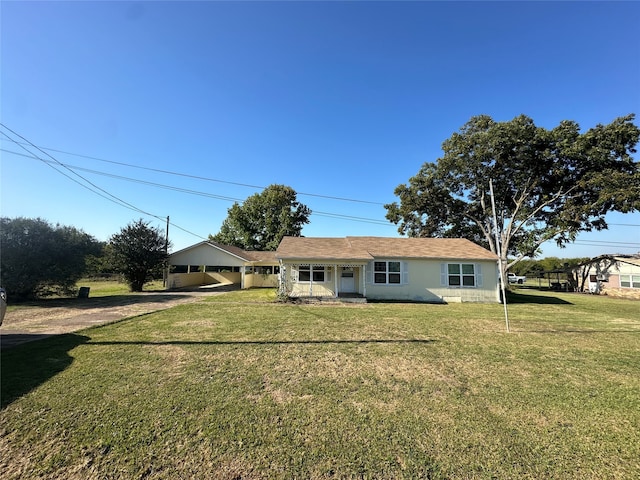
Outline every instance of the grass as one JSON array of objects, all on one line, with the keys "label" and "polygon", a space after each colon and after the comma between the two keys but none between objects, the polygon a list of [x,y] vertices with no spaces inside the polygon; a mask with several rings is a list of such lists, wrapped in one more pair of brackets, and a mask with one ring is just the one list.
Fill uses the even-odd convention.
[{"label": "grass", "polygon": [[[78,282],[78,287],[90,287],[90,297],[101,297],[117,295],[122,295],[130,293],[129,287],[127,283],[113,280],[102,280],[84,279]],[[162,280],[155,280],[145,284],[143,290],[148,291],[163,290]]]},{"label": "grass", "polygon": [[272,290],[250,290],[230,293],[114,324],[28,344],[2,352],[2,410],[0,414],[0,475],[3,479],[20,478],[270,478],[640,478],[640,313],[637,302],[572,294],[524,292],[514,295],[509,309],[512,333],[505,333],[501,305],[423,305],[419,304],[313,305],[272,303]]}]

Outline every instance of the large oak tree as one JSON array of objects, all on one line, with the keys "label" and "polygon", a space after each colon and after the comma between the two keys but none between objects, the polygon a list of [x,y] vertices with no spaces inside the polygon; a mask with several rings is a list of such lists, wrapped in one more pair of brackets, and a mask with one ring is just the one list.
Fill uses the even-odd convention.
[{"label": "large oak tree", "polygon": [[563,121],[551,131],[535,125],[532,119],[523,115],[506,122],[496,122],[487,115],[475,116],[442,144],[444,155],[433,163],[426,162],[416,175],[394,190],[400,201],[386,205],[387,219],[399,226],[398,232],[417,237],[464,237],[486,246],[494,253],[498,252],[493,232],[492,212],[489,183],[492,178],[497,215],[497,228],[505,270],[527,256],[535,256],[543,242],[554,240],[560,247],[574,241],[579,232],[607,229],[605,215],[612,211],[628,213],[640,209],[640,170],[632,155],[638,142],[640,130],[633,122],[634,114],[618,118],[607,125],[598,125],[582,133],[575,121]]},{"label": "large oak tree", "polygon": [[230,245],[253,251],[275,251],[284,236],[300,236],[303,226],[308,223],[311,210],[303,204],[297,201],[296,191],[287,186],[274,184],[269,186],[262,191],[247,198],[242,204],[236,203],[228,210],[228,216],[223,222],[219,233],[209,236],[210,239],[221,244]]}]

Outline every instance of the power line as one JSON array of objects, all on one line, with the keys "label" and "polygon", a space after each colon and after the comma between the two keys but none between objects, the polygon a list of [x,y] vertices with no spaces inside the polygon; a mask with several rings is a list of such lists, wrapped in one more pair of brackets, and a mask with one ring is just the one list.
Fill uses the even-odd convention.
[{"label": "power line", "polygon": [[[210,193],[178,187],[139,179],[112,174],[69,164],[63,164],[67,169],[77,170],[120,180],[126,181],[188,194],[221,200],[235,202],[242,204],[245,200],[237,198],[218,195]],[[396,226],[384,220],[326,212],[312,210],[311,215],[323,216],[340,219],[374,224],[379,225],[395,227]],[[0,150],[9,153],[28,158],[36,159],[45,162],[50,162],[35,156],[31,156],[1,148]]]},{"label": "power line", "polygon": [[[2,123],[0,125],[14,135],[20,138],[29,145],[51,158],[53,161],[43,159],[26,148],[23,143],[17,142],[4,132],[0,132],[8,139],[30,154],[29,156],[13,152],[8,152],[18,155],[29,157],[40,161],[46,164],[62,175],[90,191],[118,205],[135,211],[149,217],[164,221],[164,218],[145,211],[127,202],[96,185],[61,162],[51,155],[45,152],[25,138]],[[93,189],[56,168],[52,163],[54,162],[68,170],[94,188]],[[195,236],[200,239],[205,239],[206,237],[196,234],[174,223],[170,223],[173,227]]]},{"label": "power line", "polygon": [[[95,189],[111,198],[116,203],[143,214],[154,217],[161,218],[144,211],[99,187],[81,175],[66,166],[51,155],[45,152],[22,136],[2,123],[0,123],[1,126],[34,148],[50,158],[57,164],[64,168],[88,184]],[[51,167],[59,173],[70,179],[75,180],[57,169],[51,163],[46,161],[27,149],[23,144],[17,144],[22,148],[38,160],[42,161]],[[80,182],[76,181],[79,184],[93,192],[105,198],[104,196],[88,187]],[[18,143],[3,131],[3,135],[15,143]]]},{"label": "power line", "polygon": [[[42,149],[97,161],[155,172],[170,175],[178,176],[200,180],[226,184],[262,190],[267,187],[237,182],[229,181],[172,171],[147,167],[116,161],[80,154],[45,147],[41,147]],[[383,206],[385,203],[364,200],[310,193],[300,192],[296,192],[298,195],[315,197],[350,202],[369,204]]]},{"label": "power line", "polygon": [[585,240],[581,240],[579,241],[597,244],[618,244],[623,245],[636,246],[640,247],[640,243],[632,242],[623,242],[611,241]]}]

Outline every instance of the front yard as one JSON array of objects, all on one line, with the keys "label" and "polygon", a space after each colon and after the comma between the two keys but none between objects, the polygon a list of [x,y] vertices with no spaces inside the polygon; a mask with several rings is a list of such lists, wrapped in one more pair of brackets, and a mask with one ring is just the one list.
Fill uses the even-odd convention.
[{"label": "front yard", "polygon": [[223,479],[324,478],[640,478],[640,303],[585,295],[519,291],[509,308],[512,333],[505,333],[502,305],[434,305],[412,304],[316,305],[271,303],[275,295],[270,289],[233,292],[113,324],[19,346],[2,352],[2,408],[0,415],[0,478],[47,478],[219,478]]}]

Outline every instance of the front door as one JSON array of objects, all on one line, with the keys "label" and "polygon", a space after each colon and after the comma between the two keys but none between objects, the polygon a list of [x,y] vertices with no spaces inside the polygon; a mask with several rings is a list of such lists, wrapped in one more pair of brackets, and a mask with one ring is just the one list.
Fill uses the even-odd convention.
[{"label": "front door", "polygon": [[349,267],[343,267],[341,274],[340,287],[340,293],[356,293],[355,282],[355,277],[353,268]]}]

